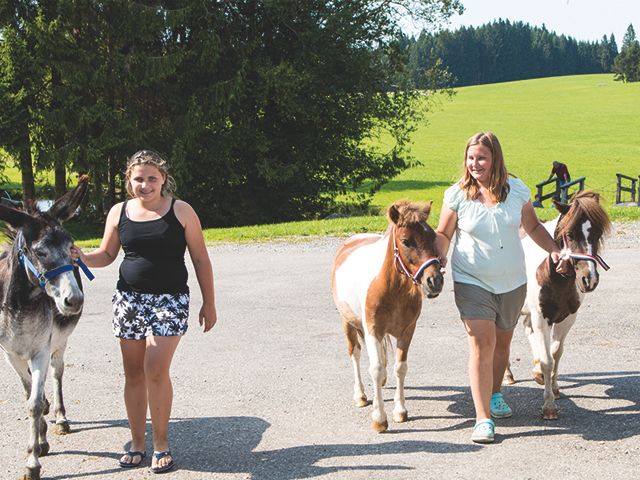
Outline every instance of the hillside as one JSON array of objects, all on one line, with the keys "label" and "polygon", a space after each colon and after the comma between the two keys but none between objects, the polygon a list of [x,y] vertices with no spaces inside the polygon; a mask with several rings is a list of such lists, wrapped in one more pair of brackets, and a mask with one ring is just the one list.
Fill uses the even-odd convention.
[{"label": "hillside", "polygon": [[615,201],[616,172],[636,177],[640,172],[640,84],[625,84],[613,81],[613,75],[581,75],[539,79],[459,88],[453,100],[443,102],[437,110],[430,112],[414,136],[413,154],[423,165],[406,171],[390,182],[375,196],[373,204],[383,208],[399,197],[415,199],[434,200],[434,205],[439,212],[444,189],[460,176],[464,149],[467,139],[478,131],[492,130],[501,141],[508,169],[522,179],[534,192],[535,184],[547,178],[551,169],[551,161],[558,160],[567,164],[574,179],[581,176],[586,176],[586,187],[602,192],[610,207]]}]

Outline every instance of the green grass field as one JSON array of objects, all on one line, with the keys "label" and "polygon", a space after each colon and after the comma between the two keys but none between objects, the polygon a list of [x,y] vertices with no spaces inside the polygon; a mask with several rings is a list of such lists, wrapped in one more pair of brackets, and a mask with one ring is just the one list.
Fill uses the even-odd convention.
[{"label": "green grass field", "polygon": [[[429,123],[420,127],[414,135],[413,155],[424,165],[404,172],[385,186],[374,198],[375,205],[384,207],[402,195],[414,199],[432,200],[439,211],[444,190],[461,176],[463,155],[467,139],[477,132],[491,130],[500,138],[508,170],[520,178],[535,192],[535,185],[548,177],[553,159],[567,164],[573,178],[586,177],[585,187],[602,193],[610,208],[615,201],[616,172],[636,177],[640,174],[640,142],[636,132],[640,132],[640,83],[628,84],[613,81],[612,75],[583,75],[540,79],[462,88],[457,90],[457,96],[426,117]],[[554,211],[547,211],[542,216],[554,215]],[[630,219],[639,217],[631,212]]]},{"label": "green grass field", "polygon": [[[433,200],[433,214],[429,223],[436,225],[444,190],[458,179],[462,172],[462,159],[467,139],[478,131],[493,131],[500,139],[509,171],[523,180],[535,195],[535,185],[548,177],[553,159],[568,164],[572,178],[586,177],[585,187],[601,192],[613,220],[640,220],[640,207],[615,207],[616,172],[637,178],[640,173],[640,83],[625,84],[613,81],[613,75],[582,75],[540,79],[460,88],[452,100],[443,102],[425,116],[425,121],[414,134],[412,153],[423,165],[406,171],[388,183],[373,199],[373,204],[382,211],[396,199]],[[296,222],[248,227],[205,230],[207,242],[232,241],[247,241],[288,237],[311,237],[327,235],[344,235],[356,232],[384,230],[386,222],[382,216]],[[556,215],[555,209],[536,209],[541,219],[550,219]],[[98,240],[81,235],[86,246],[97,245]],[[80,234],[81,227],[73,232]]]}]

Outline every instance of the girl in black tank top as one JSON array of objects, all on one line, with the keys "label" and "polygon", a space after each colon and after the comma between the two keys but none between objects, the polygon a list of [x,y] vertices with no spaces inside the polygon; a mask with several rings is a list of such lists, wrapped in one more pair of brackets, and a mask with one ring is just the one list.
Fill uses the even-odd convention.
[{"label": "girl in black tank top", "polygon": [[188,293],[187,278],[187,271],[184,260],[185,251],[187,246],[183,227],[174,213],[175,197],[171,203],[169,211],[159,219],[144,221],[136,221],[129,219],[126,212],[127,202],[123,204],[118,225],[118,231],[125,256],[120,268],[120,276],[116,287],[122,291],[130,291],[159,294],[164,293]]},{"label": "girl in black tank top", "polygon": [[[133,200],[112,207],[107,218],[104,237],[99,248],[86,254],[76,247],[72,247],[72,257],[82,259],[89,267],[102,267],[110,264],[117,258],[121,244],[125,253],[116,290],[113,296],[113,332],[120,340],[125,376],[125,401],[131,436],[130,449],[118,460],[122,468],[140,467],[145,457],[146,412],[151,411],[153,430],[153,454],[150,469],[156,473],[170,470],[176,464],[169,448],[168,421],[171,412],[172,390],[169,374],[172,359],[181,337],[186,332],[189,307],[189,293],[184,255],[188,246],[202,295],[203,304],[197,316],[206,333],[217,322],[213,274],[198,217],[188,204],[171,199],[168,212],[157,219],[158,212],[164,212],[175,183],[168,173],[165,161],[155,152],[143,150],[129,158],[126,173],[126,188]],[[127,215],[127,206],[132,207],[129,211],[152,220],[138,221]]]}]

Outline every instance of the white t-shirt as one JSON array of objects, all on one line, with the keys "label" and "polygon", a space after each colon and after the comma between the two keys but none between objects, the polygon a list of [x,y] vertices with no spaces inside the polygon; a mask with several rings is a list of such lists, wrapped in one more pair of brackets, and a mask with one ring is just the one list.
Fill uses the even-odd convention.
[{"label": "white t-shirt", "polygon": [[458,183],[445,190],[444,202],[452,210],[457,213],[458,219],[455,239],[451,258],[453,278],[455,282],[477,285],[495,294],[506,293],[519,287],[527,282],[525,267],[524,254],[519,236],[522,208],[530,199],[530,191],[522,181],[510,176],[508,180],[510,190],[505,201],[489,208],[477,200],[467,200]]}]

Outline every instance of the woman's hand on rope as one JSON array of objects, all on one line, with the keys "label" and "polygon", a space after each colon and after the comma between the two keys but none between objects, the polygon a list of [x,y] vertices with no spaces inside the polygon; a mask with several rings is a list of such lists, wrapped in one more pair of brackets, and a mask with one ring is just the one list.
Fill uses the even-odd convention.
[{"label": "woman's hand on rope", "polygon": [[566,276],[570,271],[570,261],[562,255],[561,251],[554,251],[550,253],[550,255],[552,260],[556,268],[555,267],[556,272],[564,276]]}]

